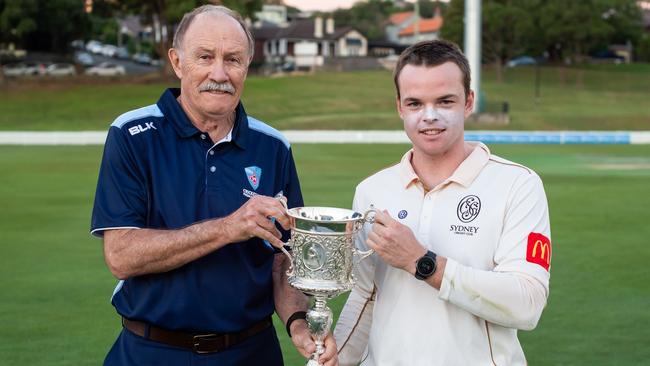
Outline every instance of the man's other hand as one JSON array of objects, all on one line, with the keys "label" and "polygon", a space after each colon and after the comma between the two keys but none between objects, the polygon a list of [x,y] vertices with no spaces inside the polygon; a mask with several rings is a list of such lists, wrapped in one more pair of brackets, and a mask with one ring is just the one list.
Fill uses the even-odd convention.
[{"label": "man's other hand", "polygon": [[287,231],[290,227],[290,218],[284,205],[279,199],[259,195],[251,198],[235,212],[223,219],[224,228],[231,242],[238,242],[247,240],[256,237],[266,240],[274,246],[279,248],[285,244],[281,240],[281,232],[275,227],[275,222],[279,223]]},{"label": "man's other hand", "polygon": [[[291,331],[292,337],[291,339],[294,345],[301,355],[309,359],[316,349],[316,345],[309,332],[305,321],[295,321],[292,325],[292,330]],[[331,333],[324,339],[324,345],[325,349],[324,353],[319,356],[319,363],[325,366],[338,366],[338,361],[337,348],[336,343]]]}]

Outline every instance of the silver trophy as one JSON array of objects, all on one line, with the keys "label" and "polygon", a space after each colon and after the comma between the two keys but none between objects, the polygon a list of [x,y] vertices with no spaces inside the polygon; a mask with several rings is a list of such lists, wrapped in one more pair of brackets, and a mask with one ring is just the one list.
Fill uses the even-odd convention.
[{"label": "silver trophy", "polygon": [[374,208],[363,214],[347,209],[324,207],[296,207],[288,210],[288,215],[292,218],[291,239],[287,245],[292,248],[292,255],[284,250],[291,260],[291,267],[287,274],[289,284],[315,299],[307,314],[308,328],[316,343],[316,350],[307,363],[307,366],[319,366],[318,358],[324,351],[323,340],[329,333],[334,316],[327,305],[327,300],[352,289],[354,284],[353,267],[354,255],[359,255],[358,262],[374,253],[370,250],[363,252],[356,250],[354,243],[354,236],[365,224],[374,222]]}]

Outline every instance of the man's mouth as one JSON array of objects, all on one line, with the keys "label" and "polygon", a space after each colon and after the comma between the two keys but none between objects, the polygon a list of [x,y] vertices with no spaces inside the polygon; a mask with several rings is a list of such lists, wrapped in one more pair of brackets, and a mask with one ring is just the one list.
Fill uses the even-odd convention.
[{"label": "man's mouth", "polygon": [[445,130],[446,129],[438,128],[431,128],[427,129],[423,129],[418,132],[420,133],[429,136],[436,136],[444,132]]},{"label": "man's mouth", "polygon": [[228,95],[233,94],[227,91],[219,90],[204,90],[206,91],[202,91],[212,94],[226,94]]}]

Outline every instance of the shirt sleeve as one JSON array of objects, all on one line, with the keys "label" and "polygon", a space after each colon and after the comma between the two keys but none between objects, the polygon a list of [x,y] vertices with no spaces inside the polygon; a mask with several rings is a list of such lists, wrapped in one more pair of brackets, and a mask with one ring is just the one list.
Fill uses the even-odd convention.
[{"label": "shirt sleeve", "polygon": [[91,234],[102,237],[104,230],[122,228],[141,228],[146,226],[147,208],[147,193],[144,175],[138,167],[137,162],[123,131],[116,127],[111,127],[108,133],[100,168],[91,221]]},{"label": "shirt sleeve", "polygon": [[528,175],[515,187],[507,205],[502,234],[498,242],[494,256],[495,268],[491,271],[474,269],[460,264],[448,257],[439,294],[440,298],[446,300],[487,321],[506,327],[527,330],[535,328],[545,306],[549,292],[551,250],[549,217],[546,197],[541,180],[535,173]]},{"label": "shirt sleeve", "polygon": [[[343,366],[350,365],[356,365],[360,362],[367,347],[371,327],[376,288],[374,283],[375,265],[376,255],[372,255],[357,263],[355,258],[354,272],[356,282],[340,315],[334,331],[334,335],[339,351],[339,364]],[[371,225],[366,223],[355,238],[355,245],[359,251],[368,251],[366,241]],[[353,211],[364,212],[369,208],[362,204],[357,191],[354,198]]]}]

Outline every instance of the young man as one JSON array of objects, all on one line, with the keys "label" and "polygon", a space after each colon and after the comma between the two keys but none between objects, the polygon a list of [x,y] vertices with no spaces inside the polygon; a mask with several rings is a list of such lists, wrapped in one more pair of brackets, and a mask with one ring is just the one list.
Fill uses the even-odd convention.
[{"label": "young man", "polygon": [[[286,278],[287,258],[272,247],[282,246],[290,224],[285,207],[273,196],[284,195],[289,206],[302,206],[302,196],[289,143],[279,132],[246,114],[240,99],[254,47],[252,38],[239,14],[221,6],[205,5],[186,14],[177,28],[169,58],[181,83],[180,89],[167,89],[156,104],[129,112],[119,117],[109,129],[99,177],[92,220],[92,234],[103,236],[105,259],[110,270],[120,280],[111,301],[122,318],[123,330],[104,361],[106,365],[278,365],[284,364],[279,344],[270,316],[275,311],[286,324],[294,344],[303,355],[308,356],[316,349],[301,312],[307,309],[306,297],[288,285]],[[326,351],[319,359],[328,366],[336,365],[336,347],[331,336],[326,339]],[[269,218],[277,219],[278,227]]]},{"label": "young man", "polygon": [[390,365],[526,365],[526,360],[517,338],[517,329],[531,330],[536,326],[548,298],[551,249],[547,202],[540,178],[528,168],[495,156],[481,143],[464,141],[464,121],[472,112],[474,95],[470,88],[470,72],[467,60],[455,44],[440,40],[422,42],[409,47],[400,57],[393,75],[397,91],[397,108],[412,146],[399,163],[381,171],[361,182],[355,192],[354,209],[361,212],[371,205],[382,210],[371,227],[367,224],[355,242],[360,249],[375,249],[373,260],[362,261],[357,268],[357,282],[342,312],[335,330],[341,365]]}]

